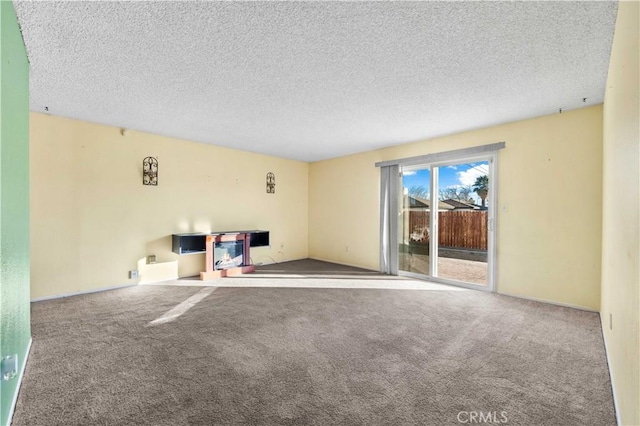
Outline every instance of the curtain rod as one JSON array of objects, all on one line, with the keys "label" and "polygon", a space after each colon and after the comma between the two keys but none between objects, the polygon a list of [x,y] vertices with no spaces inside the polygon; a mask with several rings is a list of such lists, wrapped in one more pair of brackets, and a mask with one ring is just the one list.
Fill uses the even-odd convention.
[{"label": "curtain rod", "polygon": [[499,150],[506,147],[506,142],[498,142],[496,143],[490,144],[467,148],[428,154],[424,155],[404,158],[393,160],[383,161],[375,163],[375,167],[382,167],[394,165],[404,165],[404,166],[443,161],[456,158],[482,154]]}]

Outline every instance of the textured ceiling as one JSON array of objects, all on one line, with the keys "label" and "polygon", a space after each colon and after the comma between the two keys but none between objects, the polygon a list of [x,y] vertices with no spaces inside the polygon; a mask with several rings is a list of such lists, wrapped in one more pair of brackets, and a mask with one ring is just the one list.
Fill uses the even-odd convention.
[{"label": "textured ceiling", "polygon": [[15,2],[31,65],[31,109],[79,119],[300,160],[314,161],[541,115],[602,103],[617,6],[611,2]]}]

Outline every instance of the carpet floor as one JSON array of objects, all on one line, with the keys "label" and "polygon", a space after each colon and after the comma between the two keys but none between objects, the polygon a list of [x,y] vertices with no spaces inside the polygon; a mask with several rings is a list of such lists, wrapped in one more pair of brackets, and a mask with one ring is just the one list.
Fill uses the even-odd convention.
[{"label": "carpet floor", "polygon": [[[425,290],[249,287],[141,286],[41,302],[32,303],[32,348],[13,420],[13,425],[210,425],[214,424],[291,425],[460,425],[476,419],[511,425],[615,425],[614,409],[598,314],[476,291],[449,291],[447,287]],[[319,273],[329,286],[350,270],[324,263]],[[293,262],[262,269],[267,274],[304,273],[300,263]]]},{"label": "carpet floor", "polygon": [[385,289],[447,290],[452,291],[469,291],[461,287],[453,287],[440,283],[409,279],[401,276],[392,276],[381,274],[379,272],[309,259],[260,266],[255,273],[207,280],[200,280],[199,276],[195,276],[154,283],[142,284],[157,286],[188,286],[211,287],[277,287],[308,288]]}]

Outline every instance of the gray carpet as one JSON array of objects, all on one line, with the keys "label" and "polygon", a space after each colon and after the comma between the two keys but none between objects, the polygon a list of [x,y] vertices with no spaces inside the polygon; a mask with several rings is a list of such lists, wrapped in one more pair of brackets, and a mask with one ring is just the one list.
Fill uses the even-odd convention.
[{"label": "gray carpet", "polygon": [[289,273],[297,275],[301,274],[306,276],[329,275],[340,275],[347,274],[360,277],[365,276],[381,279],[398,278],[392,276],[381,274],[375,271],[337,264],[310,259],[301,260],[260,266],[257,271],[261,275],[285,273]]},{"label": "gray carpet", "polygon": [[[375,289],[215,288],[140,286],[32,304],[33,345],[15,413],[13,425],[177,425],[196,424],[396,425],[405,424],[446,425],[468,420],[471,412],[490,414],[510,425],[615,425],[615,418],[598,314],[473,291],[382,290]],[[169,323],[148,325],[181,302],[204,290],[212,293]],[[325,274],[331,269],[344,274],[342,268],[307,263],[305,267]],[[269,267],[274,270],[302,268],[301,263]]]}]

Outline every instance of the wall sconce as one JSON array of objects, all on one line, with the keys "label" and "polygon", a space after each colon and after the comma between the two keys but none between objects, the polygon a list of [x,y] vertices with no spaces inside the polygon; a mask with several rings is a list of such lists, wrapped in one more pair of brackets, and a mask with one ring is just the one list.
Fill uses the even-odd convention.
[{"label": "wall sconce", "polygon": [[266,174],[266,192],[271,194],[275,193],[275,185],[276,185],[275,181],[275,177],[274,173],[270,172]]},{"label": "wall sconce", "polygon": [[154,157],[146,157],[143,161],[143,185],[147,185],[158,186],[158,160]]}]

